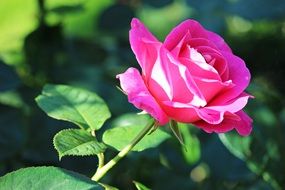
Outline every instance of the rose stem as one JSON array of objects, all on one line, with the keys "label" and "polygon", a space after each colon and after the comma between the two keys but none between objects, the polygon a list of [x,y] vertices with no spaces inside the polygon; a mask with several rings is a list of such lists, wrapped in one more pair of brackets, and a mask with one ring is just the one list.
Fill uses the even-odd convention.
[{"label": "rose stem", "polygon": [[119,160],[120,160],[125,156],[126,156],[131,149],[149,132],[156,123],[154,119],[152,119],[137,136],[125,147],[111,160],[103,166],[99,167],[96,172],[92,177],[91,179],[94,181],[99,181],[113,166],[117,164]]}]

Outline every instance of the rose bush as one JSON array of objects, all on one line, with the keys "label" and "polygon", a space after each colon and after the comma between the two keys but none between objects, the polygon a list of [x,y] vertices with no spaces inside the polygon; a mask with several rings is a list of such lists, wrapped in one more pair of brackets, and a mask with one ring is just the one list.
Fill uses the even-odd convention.
[{"label": "rose bush", "polygon": [[217,34],[207,30],[194,20],[186,20],[172,30],[163,43],[157,40],[138,19],[133,19],[131,23],[131,29],[129,35],[131,47],[142,70],[141,74],[136,68],[130,68],[125,72],[116,76],[120,79],[121,88],[127,93],[129,102],[152,115],[158,121],[160,125],[164,125],[171,119],[178,122],[191,123],[207,132],[212,132],[221,133],[236,129],[240,135],[249,135],[252,129],[252,119],[242,110],[247,103],[251,95],[244,92],[250,81],[250,73],[242,59],[233,54],[230,48],[223,39]]}]

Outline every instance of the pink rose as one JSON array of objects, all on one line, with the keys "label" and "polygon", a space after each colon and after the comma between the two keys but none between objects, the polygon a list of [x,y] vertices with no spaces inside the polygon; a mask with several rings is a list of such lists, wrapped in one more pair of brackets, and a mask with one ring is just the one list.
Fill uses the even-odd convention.
[{"label": "pink rose", "polygon": [[160,125],[166,124],[170,119],[178,122],[191,123],[209,133],[213,132],[222,133],[235,129],[241,135],[249,135],[252,129],[252,119],[242,110],[252,96],[244,92],[250,81],[250,73],[242,59],[233,54],[231,50],[224,40],[217,34],[207,30],[194,20],[186,20],[172,30],[163,43],[157,40],[138,19],[133,19],[131,23],[130,38],[131,47],[142,70],[142,74],[136,68],[130,68],[124,73],[118,75],[122,89],[127,93],[129,102],[153,116],[158,121]]}]

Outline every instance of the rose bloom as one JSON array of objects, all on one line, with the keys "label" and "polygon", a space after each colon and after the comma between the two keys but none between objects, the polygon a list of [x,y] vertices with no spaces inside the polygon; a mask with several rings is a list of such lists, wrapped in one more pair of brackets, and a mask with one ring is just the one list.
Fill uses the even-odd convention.
[{"label": "rose bloom", "polygon": [[207,30],[195,20],[186,20],[174,28],[168,35],[163,43],[157,40],[139,20],[134,18],[131,23],[131,28],[129,35],[131,47],[142,70],[141,73],[135,68],[130,68],[125,72],[116,76],[119,78],[121,87],[128,97],[128,101],[138,108],[147,112],[158,121],[161,126],[172,120],[184,123],[190,123],[199,128],[209,133],[213,132],[222,133],[235,129],[241,135],[249,135],[252,129],[252,119],[242,110],[252,96],[244,92],[250,81],[250,73],[242,59],[232,53],[232,51],[223,39],[217,34]]}]

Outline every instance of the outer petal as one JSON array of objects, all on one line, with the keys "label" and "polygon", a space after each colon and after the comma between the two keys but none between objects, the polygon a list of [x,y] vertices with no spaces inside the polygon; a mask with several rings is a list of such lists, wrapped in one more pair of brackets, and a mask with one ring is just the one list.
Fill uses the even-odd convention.
[{"label": "outer petal", "polygon": [[194,77],[194,79],[197,85],[205,98],[207,102],[209,102],[221,91],[227,88],[231,88],[233,86],[232,81],[220,82],[222,81],[208,79],[204,78],[196,77]]},{"label": "outer petal", "polygon": [[117,78],[119,78],[122,89],[127,93],[128,97],[128,101],[134,105],[139,109],[141,109],[147,112],[153,116],[160,123],[158,124],[163,125],[168,122],[168,118],[154,98],[149,92],[138,70],[134,68],[129,68],[126,72],[118,75],[117,74]]},{"label": "outer petal", "polygon": [[[190,32],[188,31],[177,44],[172,50],[169,50],[172,54],[174,57],[178,57],[182,55],[180,55],[181,52],[189,42],[192,39],[191,36]],[[166,47],[167,49],[167,46]]]},{"label": "outer petal", "polygon": [[143,75],[147,76],[158,56],[158,52],[162,44],[151,34],[148,30],[138,19],[134,18],[131,23],[131,29],[129,33],[129,38],[132,50],[136,56],[136,58],[141,66]]},{"label": "outer petal", "polygon": [[207,106],[208,110],[209,109],[215,110],[221,112],[225,112],[227,111],[233,113],[237,112],[243,109],[247,103],[249,98],[253,98],[254,97],[246,93],[242,93],[241,95],[236,98],[232,100],[227,102],[227,103],[215,106]]},{"label": "outer petal", "polygon": [[177,45],[181,40],[187,33],[190,33],[191,37],[195,39],[196,38],[202,38],[207,39],[215,44],[215,45],[219,50],[228,52],[232,52],[230,48],[224,40],[224,39],[217,34],[206,29],[198,22],[190,19],[183,22],[174,28],[166,38],[164,43],[166,46],[170,51],[177,46]]},{"label": "outer petal", "polygon": [[214,99],[208,104],[211,106],[218,105],[222,105],[227,102],[237,97],[238,96],[245,90],[249,83],[250,79],[250,73],[242,59],[232,54],[233,53],[222,52],[228,63],[229,73],[229,79],[231,79],[234,85],[234,87],[230,88],[227,90],[222,92]]},{"label": "outer petal", "polygon": [[178,102],[170,101],[164,101],[161,106],[162,106],[163,109],[168,116],[176,121],[184,123],[190,123],[201,120],[197,114],[196,107],[192,106],[191,105]]},{"label": "outer petal", "polygon": [[[177,59],[175,59],[169,51],[163,47],[162,46],[160,53],[160,59],[156,64],[156,65],[160,64],[165,76],[166,76],[169,82],[171,89],[172,97],[171,95],[171,100],[174,101],[186,103],[190,103],[190,101],[192,105],[199,106],[205,106],[207,102],[206,101],[203,95],[196,84],[192,76],[185,65],[181,64]],[[159,69],[152,71],[152,77],[153,77],[159,73]],[[154,69],[156,68],[154,65]],[[158,82],[157,78],[156,81]]]},{"label": "outer petal", "polygon": [[204,121],[209,124],[218,124],[222,122],[224,118],[224,114],[221,112],[214,110],[206,108],[201,108],[196,110],[199,117]]},{"label": "outer petal", "polygon": [[210,124],[218,124],[222,122],[223,122],[224,118],[228,118],[231,117],[231,119],[238,120],[240,120],[239,119],[235,113],[243,109],[243,107],[247,104],[248,98],[252,97],[251,96],[245,93],[242,93],[239,97],[231,101],[230,101],[223,105],[215,106],[208,106],[204,108],[198,109],[197,108],[197,113],[201,119]]},{"label": "outer petal", "polygon": [[210,31],[207,31],[208,39],[214,43],[221,51],[225,51],[231,53],[232,51],[231,49],[227,44],[222,37],[215,33]]},{"label": "outer petal", "polygon": [[194,20],[188,19],[177,26],[172,30],[166,38],[164,42],[165,47],[170,51],[172,51],[188,32],[191,36],[193,38],[206,38],[206,40],[208,36],[205,29],[200,25],[200,23]]},{"label": "outer petal", "polygon": [[225,119],[219,124],[210,124],[203,121],[202,120],[194,123],[193,124],[198,127],[209,133],[215,132],[216,133],[224,133],[229,131],[235,128],[240,135],[245,136],[249,135],[251,133],[252,129],[252,120],[245,112],[241,111],[237,112],[236,115],[240,117],[240,120],[233,119],[229,117],[225,117]]},{"label": "outer petal", "polygon": [[236,113],[241,119],[241,122],[240,120],[239,125],[236,125],[235,128],[240,135],[246,136],[250,134],[252,130],[252,124],[253,120],[243,111],[240,111]]}]

